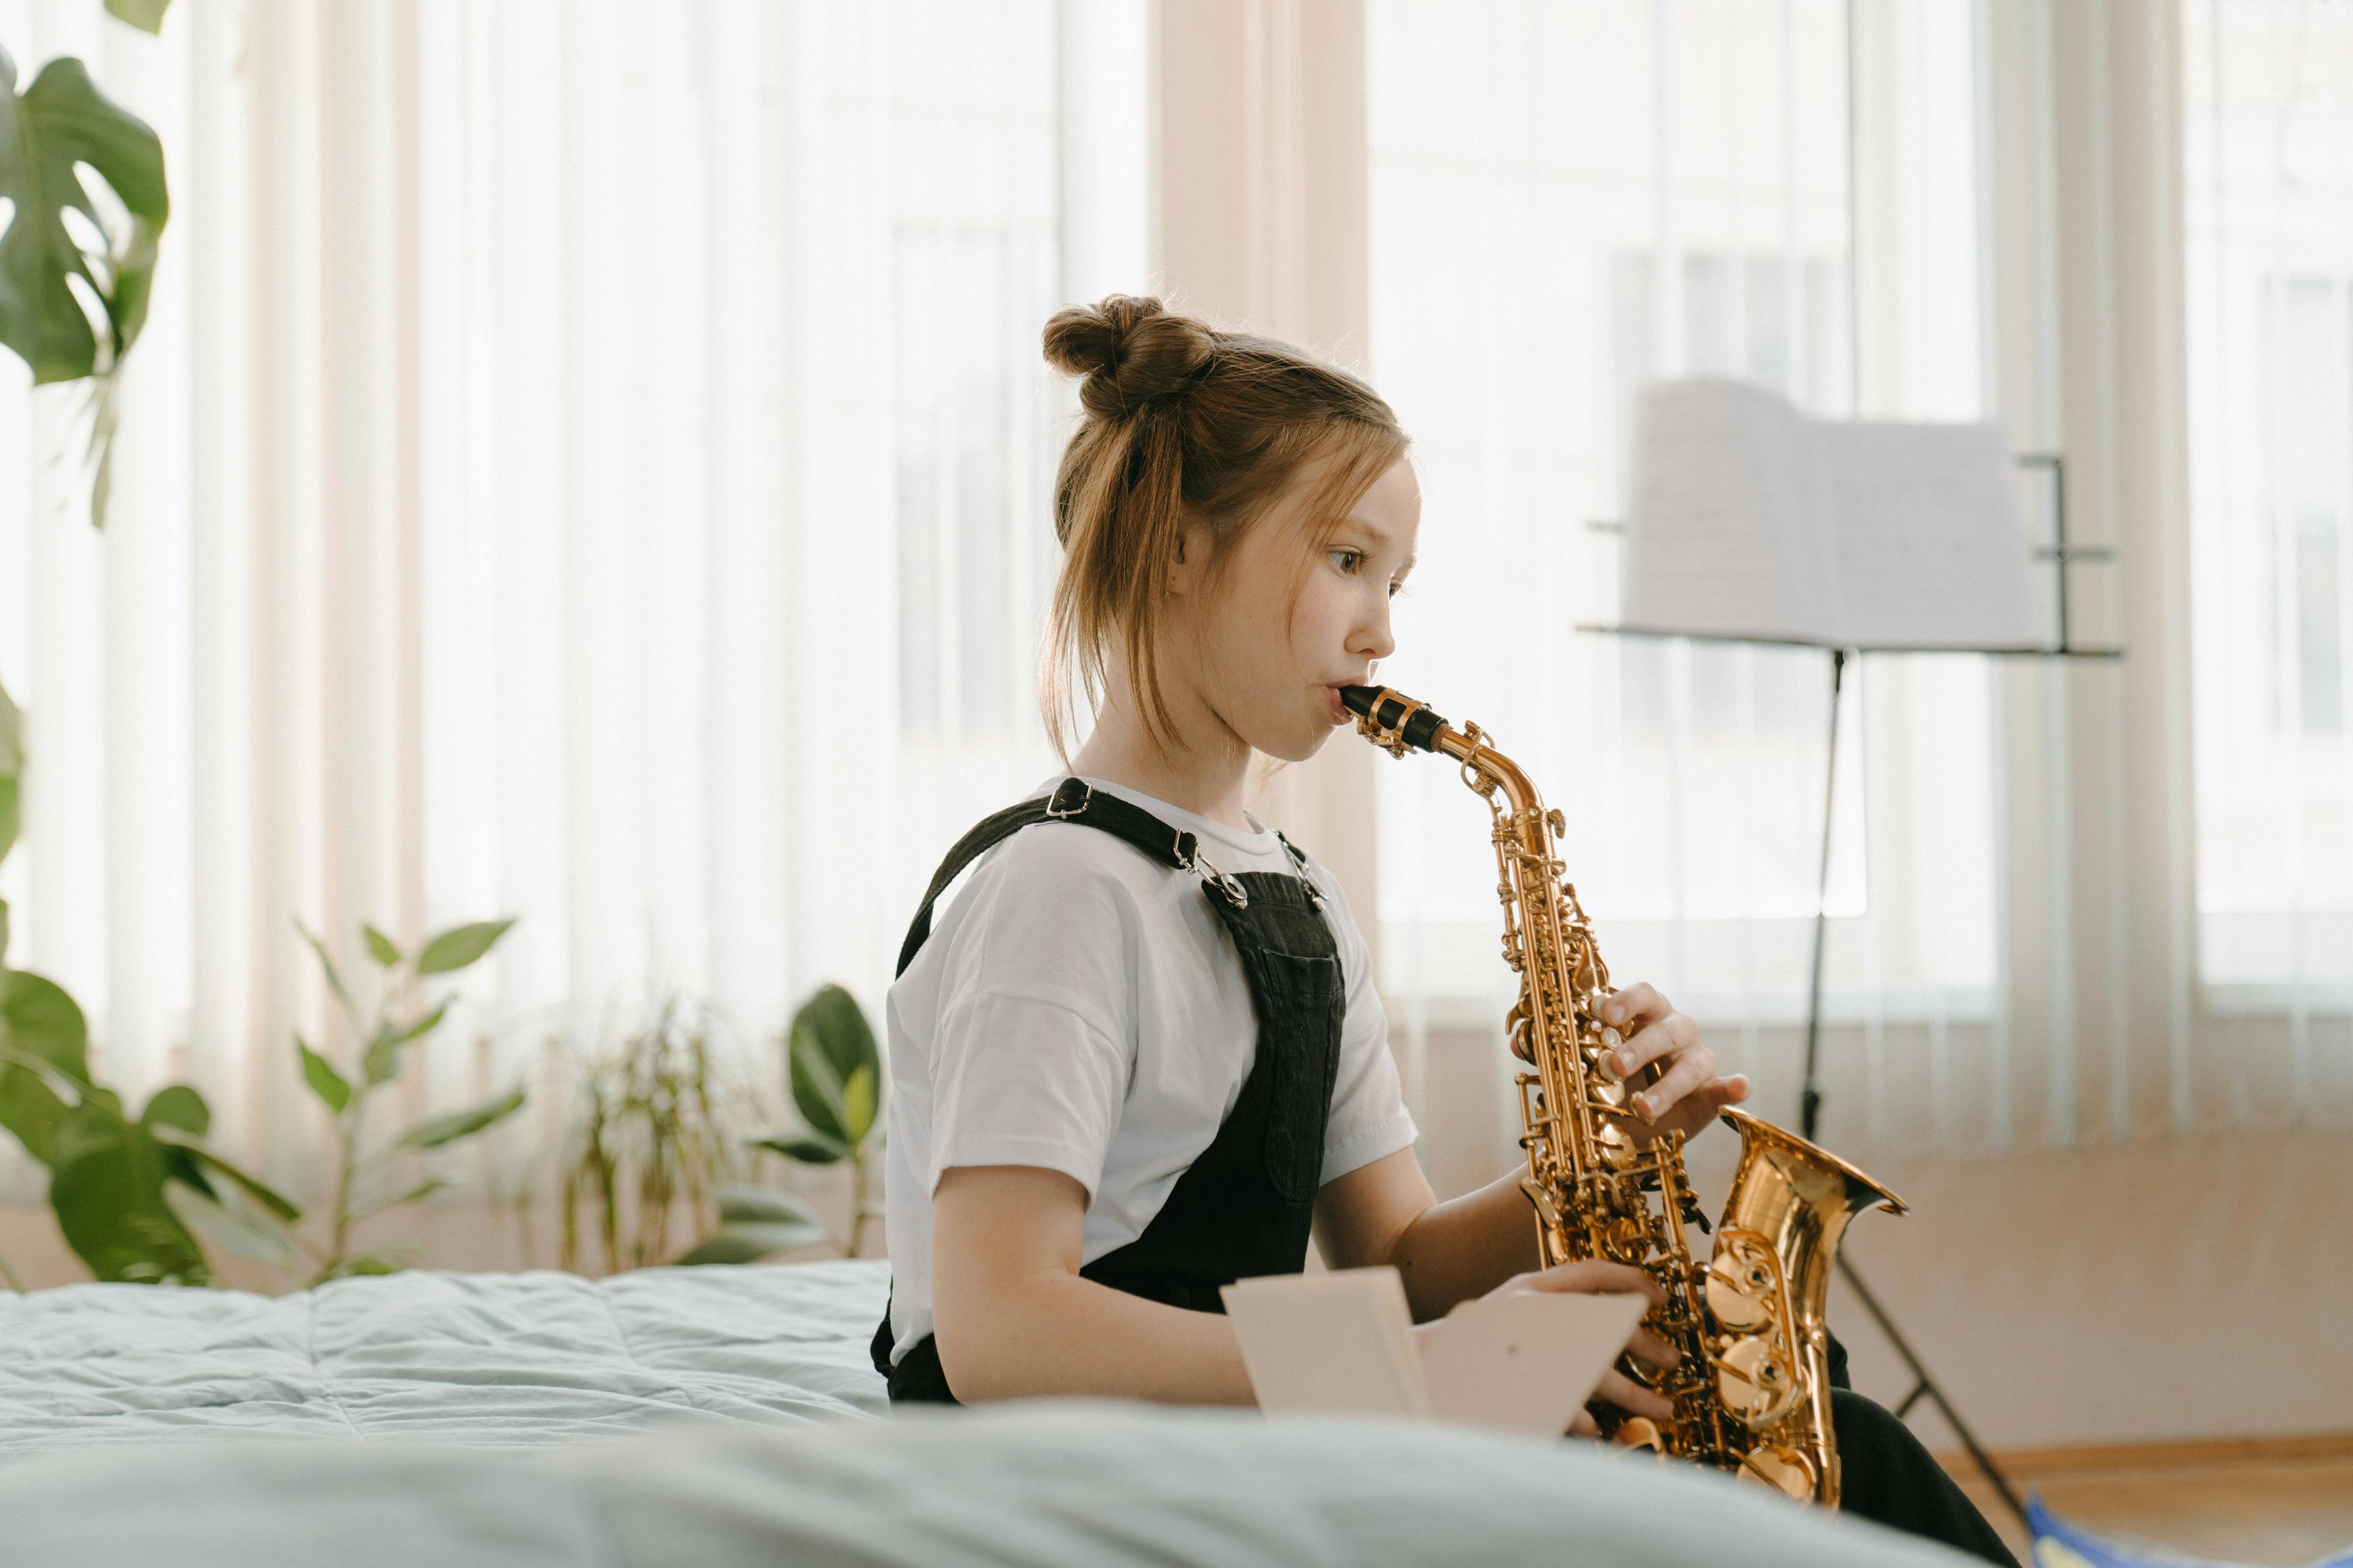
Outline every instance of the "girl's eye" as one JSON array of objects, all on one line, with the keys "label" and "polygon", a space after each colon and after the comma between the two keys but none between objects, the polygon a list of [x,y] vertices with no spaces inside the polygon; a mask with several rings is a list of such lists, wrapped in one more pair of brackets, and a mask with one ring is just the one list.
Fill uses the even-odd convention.
[{"label": "girl's eye", "polygon": [[1353,574],[1362,563],[1364,557],[1361,552],[1346,549],[1339,549],[1329,552],[1329,557],[1344,574]]}]

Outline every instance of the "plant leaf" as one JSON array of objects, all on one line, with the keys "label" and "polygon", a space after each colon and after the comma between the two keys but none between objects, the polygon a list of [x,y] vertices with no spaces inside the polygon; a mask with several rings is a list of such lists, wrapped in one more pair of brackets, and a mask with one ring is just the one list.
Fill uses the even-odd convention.
[{"label": "plant leaf", "polygon": [[845,1129],[852,1146],[861,1143],[873,1125],[879,1100],[879,1076],[874,1068],[870,1065],[860,1067],[850,1075],[843,1086]]},{"label": "plant leaf", "polygon": [[465,968],[482,958],[516,921],[511,919],[462,925],[439,933],[427,943],[417,959],[417,969],[420,974],[452,973]]},{"label": "plant leaf", "polygon": [[[19,787],[24,763],[21,738],[21,712],[4,688],[0,688],[0,860],[5,860],[17,837],[19,823]],[[0,954],[5,954],[5,923],[0,923]]]},{"label": "plant leaf", "polygon": [[815,1226],[823,1230],[823,1224],[807,1203],[796,1194],[782,1190],[743,1184],[730,1184],[717,1187],[712,1194],[723,1229],[744,1225],[794,1224]]},{"label": "plant leaf", "polygon": [[409,1266],[400,1259],[379,1254],[364,1254],[342,1259],[325,1268],[312,1282],[313,1288],[340,1279],[388,1275],[403,1271]]},{"label": "plant leaf", "polygon": [[299,1206],[261,1181],[201,1144],[195,1138],[166,1123],[151,1129],[157,1142],[169,1152],[184,1155],[202,1167],[227,1179],[277,1218],[290,1225],[300,1220],[301,1212]]},{"label": "plant leaf", "polygon": [[364,1053],[363,1068],[365,1082],[371,1086],[388,1081],[398,1075],[403,1047],[438,1028],[452,1004],[447,998],[406,1027],[396,1031],[386,1023]]},{"label": "plant leaf", "polygon": [[296,1042],[301,1057],[305,1081],[314,1093],[334,1114],[341,1115],[350,1102],[352,1092],[350,1084],[325,1058],[311,1049],[298,1034]]},{"label": "plant leaf", "polygon": [[93,1097],[70,1112],[57,1130],[49,1198],[62,1236],[100,1280],[158,1283],[209,1284],[212,1275],[199,1246],[164,1198],[163,1150],[145,1129],[111,1111]]},{"label": "plant leaf", "polygon": [[152,35],[159,35],[161,26],[171,0],[105,0],[105,10],[118,19]]},{"label": "plant leaf", "polygon": [[190,1187],[166,1184],[165,1196],[174,1214],[199,1239],[280,1268],[290,1267],[296,1255],[292,1239],[286,1228],[266,1221],[242,1205],[225,1201],[219,1193],[198,1196]]},{"label": "plant leaf", "polygon": [[142,1124],[151,1129],[171,1126],[201,1140],[209,1129],[210,1115],[208,1107],[199,1092],[185,1084],[172,1084],[161,1089],[150,1099],[140,1118]]},{"label": "plant leaf", "polygon": [[449,1180],[438,1176],[428,1178],[404,1191],[371,1198],[353,1205],[349,1216],[354,1222],[391,1208],[419,1201],[453,1184]]},{"label": "plant leaf", "polygon": [[[101,374],[122,360],[143,326],[150,301],[159,237],[170,216],[163,150],[153,130],[99,92],[81,61],[69,57],[50,60],[20,97],[14,62],[0,51],[0,197],[15,203],[13,221],[0,238],[0,341],[27,363],[37,384]],[[111,189],[121,210],[100,216],[78,171],[85,165]],[[68,211],[78,212],[102,237],[104,250],[84,249],[64,220]],[[101,343],[74,285],[78,279],[102,311],[107,338]]]},{"label": "plant leaf", "polygon": [[[794,1104],[813,1130],[854,1148],[863,1135],[863,1126],[853,1132],[846,1087],[862,1067],[871,1069],[877,1088],[874,1105],[879,1109],[880,1056],[872,1031],[854,997],[839,984],[821,985],[794,1016],[787,1052]],[[869,1110],[865,1121],[871,1126],[874,1110]]]},{"label": "plant leaf", "polygon": [[746,1141],[751,1146],[768,1150],[800,1163],[821,1166],[837,1163],[847,1157],[849,1151],[834,1141],[814,1134],[772,1133],[751,1138]]},{"label": "plant leaf", "polygon": [[788,1052],[791,1093],[796,1107],[815,1135],[848,1145],[847,1113],[841,1083],[828,1058],[820,1049],[797,1049],[800,1037],[797,1031],[794,1037],[795,1047]]},{"label": "plant leaf", "polygon": [[299,920],[295,923],[297,931],[314,953],[332,991],[355,1026],[359,1016],[357,1006],[322,941]]},{"label": "plant leaf", "polygon": [[372,956],[380,966],[386,968],[396,967],[402,961],[402,954],[397,945],[387,936],[372,924],[363,923],[362,930],[364,942]]},{"label": "plant leaf", "polygon": [[431,1119],[412,1128],[397,1141],[403,1146],[419,1149],[434,1149],[480,1132],[521,1108],[525,1099],[525,1091],[520,1086],[505,1095],[477,1107]]},{"label": "plant leaf", "polygon": [[68,1089],[88,1088],[87,1028],[81,1011],[67,993],[48,980],[25,970],[0,972],[0,1124],[14,1134],[36,1160],[50,1165],[56,1130],[69,1112],[69,1102],[57,1092],[60,1080]]},{"label": "plant leaf", "polygon": [[829,1242],[830,1234],[819,1226],[781,1224],[732,1226],[708,1239],[676,1259],[681,1266],[727,1265],[749,1263],[779,1252],[783,1252]]}]

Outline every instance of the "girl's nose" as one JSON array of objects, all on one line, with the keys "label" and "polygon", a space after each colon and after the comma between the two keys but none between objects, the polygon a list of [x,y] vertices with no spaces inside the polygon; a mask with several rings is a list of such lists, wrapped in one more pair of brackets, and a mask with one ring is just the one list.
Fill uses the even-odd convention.
[{"label": "girl's nose", "polygon": [[1373,621],[1351,639],[1350,651],[1376,660],[1387,658],[1393,653],[1395,646],[1391,629],[1388,604],[1385,596]]}]

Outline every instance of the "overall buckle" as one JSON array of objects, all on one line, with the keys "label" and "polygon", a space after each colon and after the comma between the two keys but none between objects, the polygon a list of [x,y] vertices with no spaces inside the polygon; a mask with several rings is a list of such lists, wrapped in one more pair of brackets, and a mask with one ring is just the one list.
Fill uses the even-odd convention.
[{"label": "overall buckle", "polygon": [[[1060,782],[1048,801],[1044,815],[1048,820],[1065,820],[1083,814],[1091,803],[1093,790],[1084,780],[1072,776]],[[1067,805],[1063,804],[1071,785],[1077,785],[1076,796]]]},{"label": "overall buckle", "polygon": [[1214,866],[1199,854],[1198,838],[1188,832],[1180,832],[1176,845],[1180,861],[1236,910],[1246,909],[1249,903],[1249,892],[1236,878]]}]

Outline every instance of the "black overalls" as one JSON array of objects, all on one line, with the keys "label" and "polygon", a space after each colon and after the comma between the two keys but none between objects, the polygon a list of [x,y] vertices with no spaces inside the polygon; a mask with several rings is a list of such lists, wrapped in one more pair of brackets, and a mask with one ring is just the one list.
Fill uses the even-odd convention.
[{"label": "black overalls", "polygon": [[[1177,1180],[1160,1211],[1135,1240],[1082,1267],[1082,1278],[1158,1301],[1196,1310],[1223,1311],[1219,1288],[1245,1277],[1300,1272],[1304,1267],[1340,1046],[1345,992],[1337,947],[1299,850],[1282,838],[1297,874],[1218,871],[1200,858],[1196,837],[1076,778],[1065,778],[1049,796],[1025,802],[986,818],[951,850],[932,882],[898,958],[902,974],[929,935],[933,905],[970,861],[1013,833],[1042,820],[1069,821],[1112,833],[1161,865],[1199,877],[1205,896],[1231,937],[1250,992],[1258,1027],[1254,1059],[1237,1100],[1211,1142]],[[871,1349],[893,1401],[955,1402],[929,1335],[891,1365],[893,1338],[887,1310]]]}]

